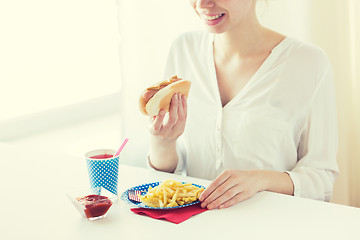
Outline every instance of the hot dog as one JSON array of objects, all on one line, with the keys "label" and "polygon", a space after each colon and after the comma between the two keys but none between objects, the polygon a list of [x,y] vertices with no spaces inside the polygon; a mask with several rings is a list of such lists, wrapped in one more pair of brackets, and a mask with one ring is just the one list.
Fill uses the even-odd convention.
[{"label": "hot dog", "polygon": [[173,94],[178,93],[185,95],[187,97],[191,86],[191,82],[177,77],[178,76],[174,76],[167,80],[163,81],[152,86],[146,89],[141,95],[139,101],[139,108],[142,113],[149,116],[156,116],[162,108],[167,112],[169,111],[169,107]]}]

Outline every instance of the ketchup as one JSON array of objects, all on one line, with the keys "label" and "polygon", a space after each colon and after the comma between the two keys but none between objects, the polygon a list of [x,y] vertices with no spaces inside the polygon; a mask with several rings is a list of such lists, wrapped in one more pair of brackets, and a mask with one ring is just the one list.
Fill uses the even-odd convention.
[{"label": "ketchup", "polygon": [[112,204],[111,200],[106,197],[107,196],[93,195],[87,195],[89,196],[82,197],[77,199],[81,204],[85,206],[85,210],[84,211],[86,215],[87,218],[93,218],[101,216],[105,214],[111,206]]},{"label": "ketchup", "polygon": [[114,156],[110,154],[100,154],[102,155],[97,155],[89,157],[92,159],[104,159],[111,158]]},{"label": "ketchup", "polygon": [[173,76],[168,80],[161,82],[146,89],[146,91],[142,94],[142,98],[143,98],[145,102],[148,102],[158,91],[172,83],[183,79],[176,77],[178,76]]}]

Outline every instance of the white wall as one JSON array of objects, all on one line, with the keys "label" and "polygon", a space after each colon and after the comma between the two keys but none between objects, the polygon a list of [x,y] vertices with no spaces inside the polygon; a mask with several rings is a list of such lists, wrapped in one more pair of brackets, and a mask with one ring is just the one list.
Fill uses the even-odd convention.
[{"label": "white wall", "polygon": [[312,40],[308,30],[308,27],[310,23],[309,8],[309,4],[311,4],[311,0],[259,0],[257,8],[257,12],[259,20],[265,26],[281,33],[285,35],[295,37],[307,41]]},{"label": "white wall", "polygon": [[114,93],[119,91],[121,86],[119,57],[118,52],[119,38],[116,0],[102,1],[98,0],[12,0],[10,1],[0,1],[0,85],[0,121],[64,106],[71,104]]},{"label": "white wall", "polygon": [[311,5],[311,24],[308,28],[313,42],[322,47],[328,55],[333,66],[335,81],[337,100],[338,123],[339,133],[339,146],[338,161],[340,169],[340,174],[335,184],[333,202],[344,204],[360,207],[360,180],[359,176],[360,166],[359,162],[360,156],[360,100],[359,96],[360,86],[360,76],[359,72],[360,60],[360,2],[357,0],[316,0]]}]

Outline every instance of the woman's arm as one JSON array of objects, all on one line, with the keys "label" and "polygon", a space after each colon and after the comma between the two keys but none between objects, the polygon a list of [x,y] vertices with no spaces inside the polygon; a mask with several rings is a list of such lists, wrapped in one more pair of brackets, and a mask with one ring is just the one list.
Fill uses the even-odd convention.
[{"label": "woman's arm", "polygon": [[177,153],[176,148],[176,141],[160,141],[153,136],[151,138],[151,142],[149,158],[149,162],[150,166],[157,170],[167,172],[171,172],[172,174],[176,168],[178,161]]},{"label": "woman's arm", "polygon": [[229,207],[237,203],[245,200],[251,197],[261,191],[268,191],[286,194],[293,195],[294,189],[293,183],[288,173],[265,170],[226,170],[215,179],[205,190],[200,197],[201,205],[204,208],[212,209],[217,208],[224,208]]},{"label": "woman's arm", "polygon": [[260,188],[260,191],[268,191],[285,194],[289,195],[293,195],[294,193],[294,187],[293,182],[291,178],[288,173],[284,172],[280,172],[264,170],[261,170],[257,171],[260,178],[262,178],[263,183],[262,184]]},{"label": "woman's arm", "polygon": [[150,128],[151,137],[151,141],[149,159],[149,163],[153,168],[157,170],[169,172],[173,172],[176,168],[178,163],[178,159],[176,147],[176,141],[183,132],[184,131],[187,113],[187,108],[186,97],[177,93],[172,96],[169,112],[169,117],[167,121],[165,121],[165,111],[161,110],[157,116],[152,119],[152,124]]}]

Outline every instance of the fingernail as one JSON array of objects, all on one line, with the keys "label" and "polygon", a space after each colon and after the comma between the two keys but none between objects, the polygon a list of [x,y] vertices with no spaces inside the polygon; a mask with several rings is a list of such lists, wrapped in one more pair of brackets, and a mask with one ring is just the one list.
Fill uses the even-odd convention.
[{"label": "fingernail", "polygon": [[204,199],[204,197],[200,196],[199,198],[199,202],[200,200],[202,202]]},{"label": "fingernail", "polygon": [[201,206],[202,208],[206,208],[206,204],[204,203],[202,203]]}]

